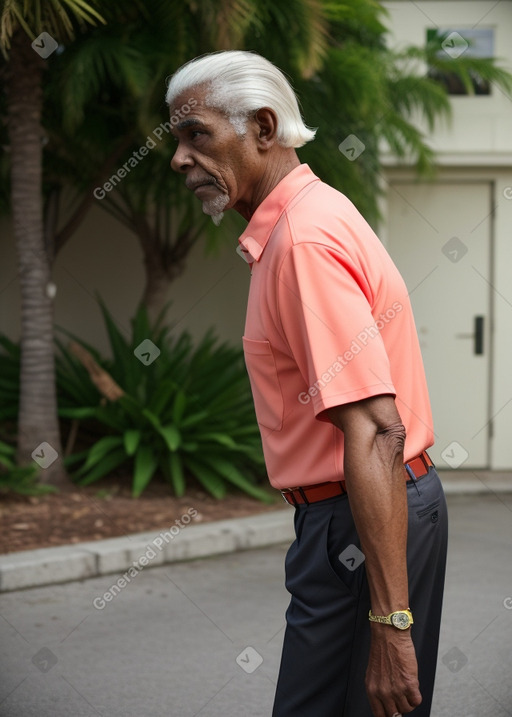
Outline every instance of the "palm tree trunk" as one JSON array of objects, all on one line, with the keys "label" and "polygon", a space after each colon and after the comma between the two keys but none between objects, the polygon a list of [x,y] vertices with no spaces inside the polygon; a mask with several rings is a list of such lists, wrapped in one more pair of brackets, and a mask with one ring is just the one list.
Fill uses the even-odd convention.
[{"label": "palm tree trunk", "polygon": [[150,322],[154,324],[167,303],[171,279],[167,270],[163,250],[156,230],[150,226],[148,219],[145,215],[134,212],[132,216],[133,230],[136,234],[143,253],[145,273],[145,284],[141,304],[145,306]]},{"label": "palm tree trunk", "polygon": [[146,308],[151,323],[154,324],[164,308],[169,299],[169,293],[171,282],[167,274],[158,261],[148,261],[147,255],[145,258],[145,284],[142,301]]},{"label": "palm tree trunk", "polygon": [[[56,396],[53,330],[53,300],[47,295],[47,286],[50,279],[50,260],[44,244],[42,200],[42,145],[41,141],[42,77],[44,62],[31,47],[30,40],[24,32],[18,31],[13,35],[6,86],[8,109],[8,126],[11,155],[11,175],[12,207],[21,294],[22,327],[21,332],[21,361],[17,459],[20,465],[32,462],[32,453],[37,449],[38,462],[42,467],[41,480],[46,483],[64,485],[68,481],[61,459],[62,455]],[[49,448],[40,446],[45,441],[59,456],[51,465],[45,466],[54,454]]]}]

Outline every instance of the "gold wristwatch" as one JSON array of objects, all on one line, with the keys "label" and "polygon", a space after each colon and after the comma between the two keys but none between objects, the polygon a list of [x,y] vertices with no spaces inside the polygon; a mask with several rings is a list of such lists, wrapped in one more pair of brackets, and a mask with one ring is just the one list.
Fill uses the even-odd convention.
[{"label": "gold wristwatch", "polygon": [[391,625],[401,630],[407,630],[413,623],[413,617],[409,608],[393,612],[386,616],[375,616],[370,609],[369,614],[369,620],[372,622],[376,622]]}]

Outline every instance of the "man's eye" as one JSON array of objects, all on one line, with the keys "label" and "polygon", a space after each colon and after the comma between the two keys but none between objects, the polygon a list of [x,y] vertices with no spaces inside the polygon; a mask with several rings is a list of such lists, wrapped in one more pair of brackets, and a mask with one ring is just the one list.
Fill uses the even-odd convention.
[{"label": "man's eye", "polygon": [[198,130],[192,130],[190,134],[191,138],[194,139],[198,136],[205,134],[202,131]]}]

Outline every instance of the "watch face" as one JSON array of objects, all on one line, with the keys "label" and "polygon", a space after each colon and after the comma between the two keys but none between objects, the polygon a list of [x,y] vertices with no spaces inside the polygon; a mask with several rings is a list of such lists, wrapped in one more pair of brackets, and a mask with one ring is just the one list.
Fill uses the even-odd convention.
[{"label": "watch face", "polygon": [[410,624],[410,619],[406,612],[398,612],[393,614],[391,618],[393,625],[399,629],[407,629]]}]

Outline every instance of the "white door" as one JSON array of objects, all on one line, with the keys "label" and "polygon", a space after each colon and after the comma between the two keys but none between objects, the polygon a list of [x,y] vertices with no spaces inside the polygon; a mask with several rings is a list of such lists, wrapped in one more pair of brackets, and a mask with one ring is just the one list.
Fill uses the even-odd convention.
[{"label": "white door", "polygon": [[438,468],[486,468],[488,464],[490,429],[489,381],[492,278],[490,274],[492,186],[488,183],[412,183],[393,182],[389,188],[387,247],[407,284],[414,312],[427,378],[432,406],[436,444],[429,452]]}]

